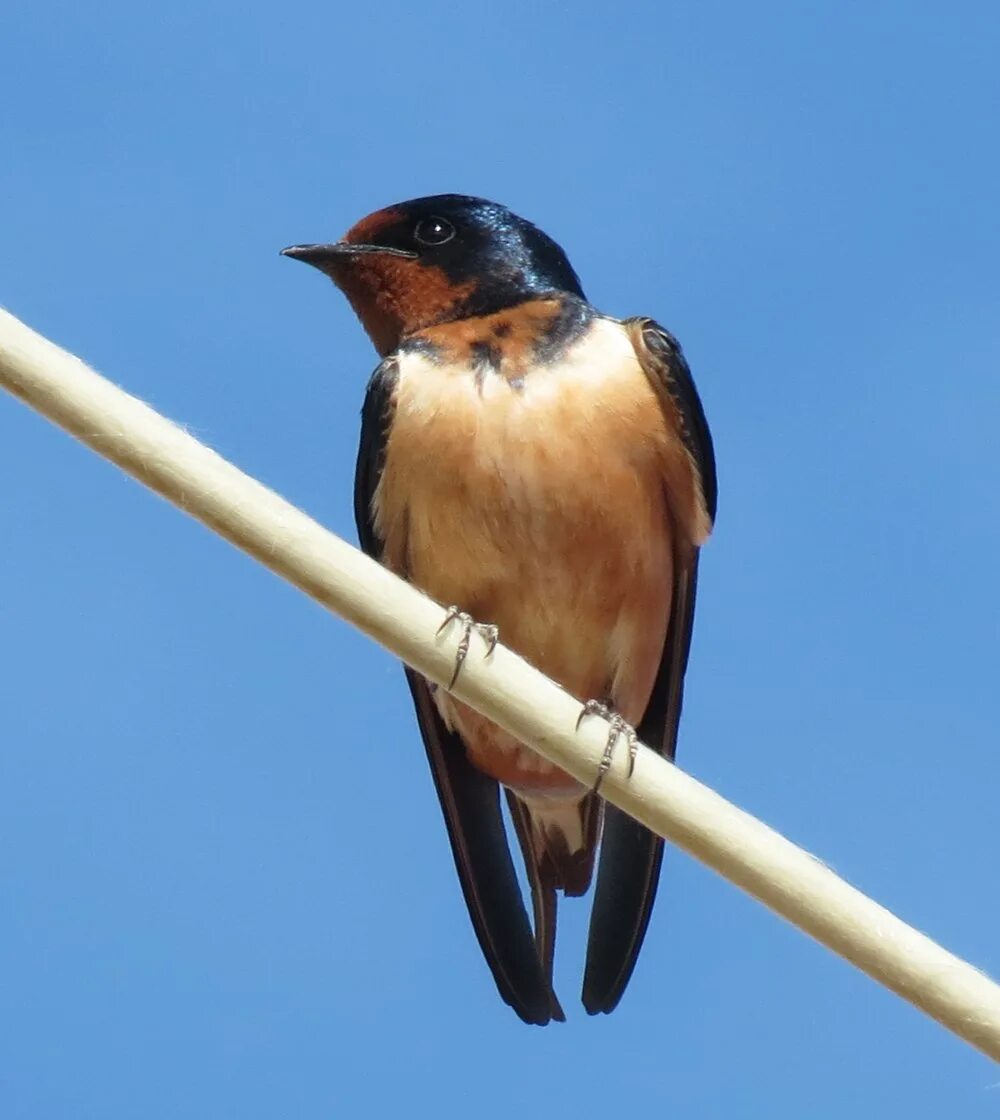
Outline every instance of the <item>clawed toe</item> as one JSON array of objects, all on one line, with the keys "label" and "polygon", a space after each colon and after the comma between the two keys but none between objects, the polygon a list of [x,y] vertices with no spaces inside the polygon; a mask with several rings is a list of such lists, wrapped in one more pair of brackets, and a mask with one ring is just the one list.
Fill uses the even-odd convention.
[{"label": "clawed toe", "polygon": [[609,726],[609,733],[592,792],[598,792],[605,776],[610,769],[619,739],[624,738],[628,744],[629,760],[628,777],[632,777],[638,752],[638,739],[635,729],[605,704],[596,700],[588,700],[583,706],[577,720],[576,726],[578,730],[584,719],[590,716],[599,716],[607,721]]},{"label": "clawed toe", "polygon": [[486,645],[486,657],[491,656],[499,641],[499,631],[497,626],[493,624],[477,623],[470,615],[454,605],[448,608],[448,612],[437,632],[438,636],[449,628],[453,622],[458,622],[462,628],[462,634],[456,651],[454,671],[448,686],[449,691],[456,683],[469,650],[472,630],[478,631]]}]

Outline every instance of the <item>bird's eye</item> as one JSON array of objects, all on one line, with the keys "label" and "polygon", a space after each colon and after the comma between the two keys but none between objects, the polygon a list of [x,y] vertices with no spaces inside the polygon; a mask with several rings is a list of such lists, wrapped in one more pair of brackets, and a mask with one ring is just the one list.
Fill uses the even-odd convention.
[{"label": "bird's eye", "polygon": [[438,246],[451,240],[456,234],[455,227],[445,219],[437,217],[431,217],[418,222],[414,230],[414,237],[417,242],[430,246]]}]

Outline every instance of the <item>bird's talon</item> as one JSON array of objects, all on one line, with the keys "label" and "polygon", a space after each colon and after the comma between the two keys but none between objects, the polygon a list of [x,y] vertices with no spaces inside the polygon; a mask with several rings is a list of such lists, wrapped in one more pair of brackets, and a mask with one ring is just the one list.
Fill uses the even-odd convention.
[{"label": "bird's talon", "polygon": [[435,635],[439,636],[450,626],[453,621],[459,620],[472,622],[470,618],[456,606],[449,607],[445,618],[437,630]]},{"label": "bird's talon", "polygon": [[625,725],[627,729],[626,734],[628,745],[629,756],[628,777],[631,779],[634,773],[635,765],[639,751],[639,744],[636,730],[629,725]]},{"label": "bird's talon", "polygon": [[612,713],[605,703],[592,699],[585,702],[581,710],[576,723],[576,731],[580,728],[584,719],[590,716],[598,715],[610,721]]},{"label": "bird's talon", "polygon": [[624,737],[628,745],[628,777],[632,777],[638,752],[638,740],[635,730],[621,716],[599,701],[589,700],[584,705],[577,719],[577,730],[587,716],[599,715],[608,722],[609,730],[607,742],[601,759],[592,792],[598,792],[605,776],[610,769],[619,739]]},{"label": "bird's talon", "polygon": [[493,624],[477,623],[470,615],[453,605],[449,607],[445,618],[436,633],[439,637],[454,622],[459,622],[462,627],[462,634],[456,650],[454,670],[448,686],[449,691],[454,686],[459,676],[470,647],[471,634],[474,629],[479,633],[487,647],[485,655],[487,657],[493,653],[499,641],[499,628]]}]

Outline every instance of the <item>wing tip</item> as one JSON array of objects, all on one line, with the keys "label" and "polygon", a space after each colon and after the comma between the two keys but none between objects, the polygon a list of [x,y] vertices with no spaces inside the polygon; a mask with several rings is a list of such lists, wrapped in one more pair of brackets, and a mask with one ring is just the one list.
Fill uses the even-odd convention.
[{"label": "wing tip", "polygon": [[642,939],[640,935],[638,946],[634,946],[633,951],[625,954],[624,959],[615,958],[610,969],[608,960],[598,960],[588,959],[584,974],[581,995],[581,1001],[588,1015],[609,1014],[617,1008],[632,977],[638,957],[638,951]]},{"label": "wing tip", "polygon": [[538,1007],[529,1007],[509,998],[505,1000],[522,1022],[534,1026],[545,1026],[552,1022],[564,1023],[567,1018],[554,992],[550,992],[548,1000],[544,1008]]},{"label": "wing tip", "polygon": [[616,1009],[624,993],[629,977],[610,988],[604,983],[599,984],[593,980],[588,971],[585,975],[581,995],[581,1001],[586,1012],[591,1016],[602,1014],[609,1014]]},{"label": "wing tip", "polygon": [[498,782],[472,767],[458,738],[444,726],[431,701],[426,682],[410,669],[406,673],[416,707],[418,720],[444,816],[457,872],[474,931],[501,998],[524,1023],[541,1026],[565,1019],[538,951],[525,908],[510,853],[500,807]]},{"label": "wing tip", "polygon": [[664,845],[663,840],[618,810],[608,807],[604,848],[601,858],[588,939],[586,962],[581,999],[588,1014],[608,1014],[616,1008],[632,978],[647,931],[656,896]]}]

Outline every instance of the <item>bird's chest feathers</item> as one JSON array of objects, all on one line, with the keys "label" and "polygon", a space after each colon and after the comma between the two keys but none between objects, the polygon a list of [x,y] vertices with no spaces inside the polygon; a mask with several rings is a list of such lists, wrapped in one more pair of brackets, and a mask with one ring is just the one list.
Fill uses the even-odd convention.
[{"label": "bird's chest feathers", "polygon": [[445,360],[419,353],[402,354],[385,466],[374,504],[377,525],[386,544],[386,561],[434,596],[460,602],[470,610],[489,586],[518,580],[550,572],[553,579],[567,579],[566,565],[586,563],[589,571],[626,566],[636,558],[629,545],[663,535],[660,462],[666,437],[662,410],[620,324],[599,318],[565,353],[551,362],[508,368],[501,361],[484,370],[482,362]]}]

